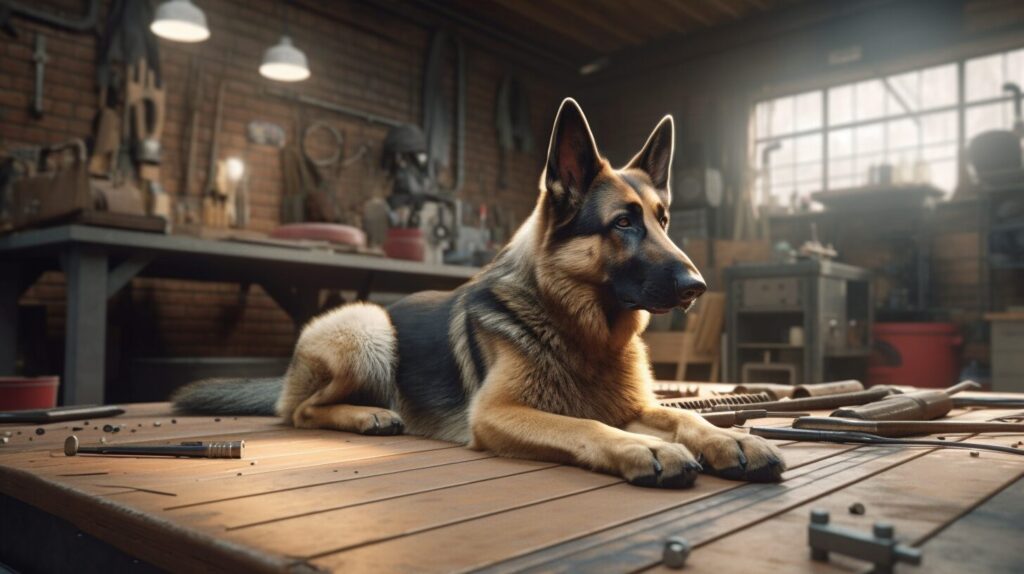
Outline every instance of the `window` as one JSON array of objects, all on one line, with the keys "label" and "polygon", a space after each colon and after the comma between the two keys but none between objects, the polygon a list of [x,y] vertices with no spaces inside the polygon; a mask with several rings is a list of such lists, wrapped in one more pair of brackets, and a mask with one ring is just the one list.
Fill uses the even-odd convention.
[{"label": "window", "polygon": [[[787,205],[796,197],[806,197],[815,191],[867,185],[873,167],[890,164],[898,181],[926,181],[950,194],[956,187],[961,143],[986,130],[1011,128],[1013,121],[1012,97],[1002,87],[1008,81],[1024,86],[1024,49],[1013,51],[900,73],[759,102],[754,109],[753,142],[757,172],[755,195],[760,203]],[[961,99],[958,79],[962,67],[964,76],[964,93]],[[962,141],[960,132],[961,118],[965,127]]]}]

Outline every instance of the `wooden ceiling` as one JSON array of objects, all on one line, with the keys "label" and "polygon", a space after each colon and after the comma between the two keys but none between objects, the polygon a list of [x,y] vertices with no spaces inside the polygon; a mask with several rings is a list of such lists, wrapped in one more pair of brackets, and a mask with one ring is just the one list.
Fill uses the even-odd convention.
[{"label": "wooden ceiling", "polygon": [[767,13],[797,3],[801,0],[454,0],[447,3],[448,7],[511,36],[532,42],[539,48],[556,51],[563,58],[583,65],[595,59],[669,37],[692,34]]}]

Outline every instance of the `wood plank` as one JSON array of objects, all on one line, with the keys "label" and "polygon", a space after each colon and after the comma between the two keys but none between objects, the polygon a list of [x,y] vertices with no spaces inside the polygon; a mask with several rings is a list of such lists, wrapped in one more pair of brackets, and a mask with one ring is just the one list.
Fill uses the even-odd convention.
[{"label": "wood plank", "polygon": [[570,467],[556,467],[444,490],[273,522],[226,532],[225,538],[234,542],[253,546],[275,553],[306,558],[337,552],[357,546],[437,528],[442,526],[557,499],[565,496],[608,487],[622,481],[617,478]]},{"label": "wood plank", "polygon": [[[687,564],[687,571],[712,573],[770,568],[775,571],[796,572],[845,572],[863,570],[865,562],[834,554],[828,565],[809,560],[806,536],[810,510],[820,508],[830,511],[832,524],[869,532],[874,521],[884,521],[894,525],[897,539],[906,543],[916,544],[986,498],[991,492],[1000,490],[1024,475],[1024,457],[983,451],[977,459],[960,450],[936,450],[825,496],[810,500],[766,521],[696,549]],[[864,504],[867,513],[859,517],[846,511],[854,501]],[[1005,445],[1006,438],[983,437],[971,441]],[[926,554],[922,570],[932,572],[933,563]],[[976,555],[970,568],[962,571],[981,572]],[[1022,533],[1018,516],[1016,538]],[[668,572],[664,567],[653,570]]]},{"label": "wood plank", "polygon": [[342,481],[257,495],[218,502],[194,505],[167,511],[166,517],[191,526],[216,527],[231,530],[347,508],[501,478],[519,475],[559,465],[523,460],[488,458],[379,476]]},{"label": "wood plank", "polygon": [[[497,561],[539,550],[557,543],[597,533],[616,525],[654,515],[696,500],[707,499],[739,487],[744,484],[702,475],[693,488],[681,492],[639,488],[620,482],[610,487],[569,496],[546,503],[499,513],[477,520],[455,524],[330,555],[312,561],[314,565],[328,570],[347,571],[399,571],[424,568],[421,557],[442,546],[447,550],[442,554],[433,553],[428,570],[442,572],[483,568]],[[787,460],[794,469],[854,449],[844,445],[793,444],[784,446]],[[451,540],[474,540],[472,545],[450,545]],[[522,563],[509,564],[508,570],[520,569]]]},{"label": "wood plank", "polygon": [[1024,555],[1019,548],[1022,528],[1021,517],[1024,517],[1024,479],[1018,479],[927,541],[921,548],[926,558],[928,571],[935,574],[961,574],[965,572],[1024,572]]},{"label": "wood plank", "polygon": [[439,449],[411,450],[413,444],[407,452],[300,468],[211,479],[198,486],[195,481],[187,479],[150,484],[151,488],[175,493],[174,501],[144,493],[134,493],[116,497],[119,502],[141,508],[169,510],[207,503],[236,499],[274,492],[402,472],[409,470],[431,468],[455,463],[494,457],[490,453],[466,449],[455,446]]},{"label": "wood plank", "polygon": [[[666,537],[679,534],[679,524],[696,524],[699,530],[690,530],[684,535],[694,544],[720,536],[808,499],[855,483],[863,478],[926,453],[928,449],[887,447],[855,448],[848,446],[841,454],[786,472],[783,483],[776,485],[743,484],[739,490],[730,490],[711,499],[705,509],[700,502],[660,512],[655,519],[631,522],[605,530],[599,534],[549,547],[542,551],[496,565],[495,571],[521,571],[530,569],[549,571],[571,571],[580,569],[611,572],[632,570],[645,563],[652,564],[660,560],[663,542]],[[983,411],[970,412],[957,411],[963,419],[980,419],[998,415]],[[795,443],[801,447],[824,446],[813,443]],[[790,446],[783,450],[789,460]]]}]

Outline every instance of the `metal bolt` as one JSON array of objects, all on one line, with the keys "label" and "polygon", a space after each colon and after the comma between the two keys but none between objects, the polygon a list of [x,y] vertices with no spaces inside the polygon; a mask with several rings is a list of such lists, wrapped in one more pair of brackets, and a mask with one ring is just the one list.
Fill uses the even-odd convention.
[{"label": "metal bolt", "polygon": [[690,545],[684,538],[678,537],[671,537],[666,540],[663,552],[663,562],[666,567],[673,569],[679,569],[683,568],[690,553]]},{"label": "metal bolt", "polygon": [[875,537],[883,539],[894,539],[894,526],[889,523],[876,523],[873,528],[873,532]]},{"label": "metal bolt", "polygon": [[848,509],[850,514],[859,515],[864,515],[866,510],[864,505],[860,502],[856,502],[851,504]]}]

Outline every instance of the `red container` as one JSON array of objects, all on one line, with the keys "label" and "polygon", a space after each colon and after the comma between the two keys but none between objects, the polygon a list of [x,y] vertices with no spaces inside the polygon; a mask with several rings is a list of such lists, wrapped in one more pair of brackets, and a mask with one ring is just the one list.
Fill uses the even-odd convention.
[{"label": "red container", "polygon": [[11,410],[42,409],[52,408],[56,406],[59,377],[51,376],[34,378],[16,377],[0,377],[0,410],[6,411]]},{"label": "red container", "polygon": [[960,369],[960,358],[959,347],[964,343],[955,325],[950,323],[878,323],[873,326],[874,348],[869,364],[868,385],[887,384],[942,388],[947,387],[957,382]]},{"label": "red container", "polygon": [[422,230],[417,228],[405,229],[407,228],[396,228],[388,230],[388,235],[382,247],[388,257],[416,261],[423,261],[425,257],[426,246]]}]

